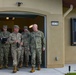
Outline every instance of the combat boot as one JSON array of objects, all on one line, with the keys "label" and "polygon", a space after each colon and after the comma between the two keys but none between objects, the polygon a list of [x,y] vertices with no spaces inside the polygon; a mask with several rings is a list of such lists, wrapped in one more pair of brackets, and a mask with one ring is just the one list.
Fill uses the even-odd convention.
[{"label": "combat boot", "polygon": [[8,68],[8,65],[6,63],[5,68]]},{"label": "combat boot", "polygon": [[35,72],[35,68],[33,66],[30,72],[32,73]]},{"label": "combat boot", "polygon": [[38,68],[37,70],[41,70],[40,64],[39,63]]},{"label": "combat boot", "polygon": [[28,62],[26,62],[25,66],[28,67]]},{"label": "combat boot", "polygon": [[16,73],[17,72],[17,68],[18,67],[14,66],[13,71],[13,73]]},{"label": "combat boot", "polygon": [[19,66],[20,69],[23,65],[22,61]]},{"label": "combat boot", "polygon": [[0,65],[0,69],[4,68],[3,67],[3,65]]},{"label": "combat boot", "polygon": [[17,66],[17,71],[19,71],[19,68]]}]

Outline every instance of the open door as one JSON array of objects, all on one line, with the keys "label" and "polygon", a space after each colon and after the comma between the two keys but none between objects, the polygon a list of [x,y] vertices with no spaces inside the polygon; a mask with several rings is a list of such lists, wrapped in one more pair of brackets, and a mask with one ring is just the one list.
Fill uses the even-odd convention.
[{"label": "open door", "polygon": [[[6,13],[5,11],[4,13],[0,13],[0,27],[2,30],[2,26],[5,24],[8,25],[8,31],[12,32],[13,30],[13,26],[15,25],[19,25],[20,27],[20,32],[24,31],[23,30],[24,25],[25,26],[29,26],[28,27],[32,24],[36,24],[34,23],[38,24],[39,30],[42,30],[40,31],[44,32],[45,37],[46,39],[46,16],[40,15],[41,14],[32,13],[28,14],[30,13],[21,12],[23,13],[19,12],[21,13],[17,12],[12,13],[14,12],[8,12]],[[46,51],[44,52],[42,52],[42,67],[46,67]],[[12,66],[12,61],[11,50],[11,46],[10,48],[9,61],[9,66]],[[31,31],[33,30],[29,28],[30,33]],[[31,62],[31,56],[29,61]],[[9,19],[7,19],[8,16]],[[30,64],[30,63],[29,62],[29,64]]]}]

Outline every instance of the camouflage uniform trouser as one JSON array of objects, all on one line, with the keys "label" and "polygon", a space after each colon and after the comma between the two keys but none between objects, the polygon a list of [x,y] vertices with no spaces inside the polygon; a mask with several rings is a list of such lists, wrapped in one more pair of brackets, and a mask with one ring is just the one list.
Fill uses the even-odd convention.
[{"label": "camouflage uniform trouser", "polygon": [[[4,64],[4,61],[5,61],[5,64],[8,64],[9,47],[3,47],[0,49],[0,64]],[[3,59],[3,58],[5,58]],[[5,60],[4,59],[5,59]]]},{"label": "camouflage uniform trouser", "polygon": [[3,64],[3,51],[0,47],[0,64]]},{"label": "camouflage uniform trouser", "polygon": [[13,66],[18,66],[20,59],[21,53],[21,49],[19,48],[12,47],[11,49],[13,61]]},{"label": "camouflage uniform trouser", "polygon": [[25,61],[28,62],[29,62],[29,57],[30,53],[28,49],[29,48],[23,47],[21,53],[21,62],[23,62],[24,56],[25,53]]},{"label": "camouflage uniform trouser", "polygon": [[32,67],[35,67],[36,63],[36,56],[37,58],[37,64],[41,64],[42,62],[41,63],[41,58],[42,50],[40,49],[31,49],[31,61]]}]

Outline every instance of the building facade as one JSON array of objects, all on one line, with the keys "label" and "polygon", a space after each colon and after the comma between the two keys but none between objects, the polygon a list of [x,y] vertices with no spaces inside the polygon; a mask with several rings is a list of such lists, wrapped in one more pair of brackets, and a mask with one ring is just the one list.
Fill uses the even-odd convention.
[{"label": "building facade", "polygon": [[[62,0],[0,0],[0,12],[31,12],[44,15],[45,17],[46,15],[46,42],[47,40],[46,44],[47,42],[46,55],[46,67],[52,67],[50,68],[57,67],[62,67],[66,64],[64,63],[72,63],[76,62],[75,58],[73,59],[70,57],[71,53],[73,57],[73,52],[75,57],[76,55],[75,47],[73,48],[68,44],[69,42],[69,36],[68,36],[69,34],[68,23],[69,25],[68,21],[68,17],[69,17],[73,14],[68,15],[64,20],[63,13],[63,5]],[[58,21],[58,25],[56,26],[52,26],[51,23],[53,21]],[[18,2],[22,2],[23,3],[19,8],[16,3]],[[75,15],[74,13],[73,15]],[[75,50],[75,54],[74,52]]]}]

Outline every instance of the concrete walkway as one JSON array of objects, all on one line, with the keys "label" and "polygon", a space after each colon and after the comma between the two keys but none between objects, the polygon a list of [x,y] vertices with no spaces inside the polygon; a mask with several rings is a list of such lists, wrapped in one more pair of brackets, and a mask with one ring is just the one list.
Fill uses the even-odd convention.
[{"label": "concrete walkway", "polygon": [[9,69],[4,69],[0,70],[0,75],[65,75],[63,74],[68,73],[68,66],[70,65],[71,67],[71,72],[76,72],[76,64],[66,64],[68,65],[66,65],[62,68],[42,68],[41,71],[36,70],[34,73],[30,73],[31,68],[26,68],[24,67],[20,69],[19,70],[17,73],[12,73],[12,67],[7,68]]}]

